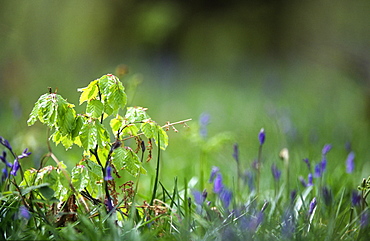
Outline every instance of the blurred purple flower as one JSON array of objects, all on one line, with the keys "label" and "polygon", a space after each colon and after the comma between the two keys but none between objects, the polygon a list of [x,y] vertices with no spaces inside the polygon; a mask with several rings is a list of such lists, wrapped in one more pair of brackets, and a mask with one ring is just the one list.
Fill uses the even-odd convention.
[{"label": "blurred purple flower", "polygon": [[210,183],[213,181],[216,175],[219,171],[220,169],[218,167],[214,166],[212,168],[210,177],[209,182]]},{"label": "blurred purple flower", "polygon": [[281,231],[284,238],[289,239],[293,236],[296,228],[296,224],[294,214],[291,209],[287,209],[284,213],[283,215],[282,226],[281,224],[282,228]]},{"label": "blurred purple flower", "polygon": [[321,166],[321,173],[324,173],[326,169],[327,164],[327,160],[325,156],[322,158],[321,164],[320,162]]},{"label": "blurred purple flower", "polygon": [[239,150],[238,145],[236,142],[233,146],[233,157],[238,164],[239,162]]},{"label": "blurred purple flower", "polygon": [[22,204],[19,208],[19,216],[28,220],[31,218],[31,215],[28,209],[23,205]]},{"label": "blurred purple flower", "polygon": [[108,212],[109,212],[113,210],[114,206],[113,205],[113,201],[109,198],[105,199],[105,203],[104,201],[106,208],[107,206]]},{"label": "blurred purple flower", "polygon": [[346,169],[347,173],[352,173],[354,170],[354,160],[355,156],[354,152],[350,152],[347,157],[346,162]]},{"label": "blurred purple flower", "polygon": [[247,184],[251,192],[252,191],[254,190],[254,177],[252,172],[250,171],[245,171],[244,175],[243,176],[244,184]]},{"label": "blurred purple flower", "polygon": [[323,164],[319,163],[315,165],[315,170],[314,177],[315,177],[317,178],[322,176],[322,165]]},{"label": "blurred purple flower", "polygon": [[16,176],[17,172],[18,171],[20,167],[18,159],[15,159],[14,163],[13,164],[12,169],[10,173],[11,175]]},{"label": "blurred purple flower", "polygon": [[312,173],[309,173],[308,176],[308,181],[307,186],[312,186],[313,184],[313,177]]},{"label": "blurred purple flower", "polygon": [[305,180],[301,175],[299,178],[299,180],[301,183],[303,187],[307,187],[308,186]]},{"label": "blurred purple flower", "polygon": [[12,168],[13,164],[12,166],[12,163],[8,162],[6,159],[6,151],[3,151],[2,156],[0,156],[0,158],[4,164],[8,167]]},{"label": "blurred purple flower", "polygon": [[113,179],[112,174],[112,168],[109,164],[106,168],[106,171],[104,179],[106,181],[111,180]]},{"label": "blurred purple flower", "polygon": [[308,168],[309,171],[311,171],[311,167],[310,162],[308,158],[306,158],[302,160],[306,163],[306,164]]},{"label": "blurred purple flower", "polygon": [[210,115],[207,113],[202,113],[200,116],[199,122],[200,126],[200,134],[203,138],[207,137],[208,133],[207,131],[207,127],[210,121]]},{"label": "blurred purple flower", "polygon": [[324,145],[324,146],[322,150],[322,155],[327,155],[328,152],[332,149],[332,145],[331,144],[328,144]]},{"label": "blurred purple flower", "polygon": [[297,192],[298,191],[294,190],[292,192],[291,190],[290,197],[291,203],[293,203],[296,198],[297,194]]},{"label": "blurred purple flower", "polygon": [[223,188],[221,192],[219,193],[219,197],[223,204],[226,209],[228,208],[231,202],[232,198],[232,192],[226,188]]},{"label": "blurred purple flower", "polygon": [[261,146],[262,145],[263,145],[265,141],[265,133],[264,128],[262,128],[259,133],[258,138]]},{"label": "blurred purple flower", "polygon": [[4,182],[8,176],[8,171],[6,167],[5,166],[2,170],[2,174],[1,181]]},{"label": "blurred purple flower", "polygon": [[355,190],[352,193],[352,199],[351,197],[352,203],[352,205],[355,206],[359,206],[361,202],[361,194],[357,193],[359,192]]},{"label": "blurred purple flower", "polygon": [[277,167],[275,163],[273,163],[271,167],[272,174],[274,178],[274,179],[278,181],[280,179],[281,173],[281,172]]},{"label": "blurred purple flower", "polygon": [[369,224],[369,210],[366,210],[361,214],[360,223],[361,228],[366,228]]},{"label": "blurred purple flower", "polygon": [[7,148],[11,151],[12,151],[12,148],[9,142],[4,138],[0,136],[0,144],[1,144]]},{"label": "blurred purple flower", "polygon": [[259,211],[256,215],[251,216],[248,221],[248,225],[247,227],[250,231],[255,232],[260,224],[263,222],[264,217],[263,212]]},{"label": "blurred purple flower", "polygon": [[194,202],[199,205],[202,205],[203,204],[205,200],[207,195],[206,193],[207,193],[205,189],[202,194],[201,192],[197,190],[193,190],[192,193],[194,197]]},{"label": "blurred purple flower", "polygon": [[218,194],[221,193],[224,187],[222,180],[222,177],[221,173],[217,173],[217,175],[214,180],[214,192]]},{"label": "blurred purple flower", "polygon": [[18,155],[18,159],[21,159],[29,156],[30,154],[31,156],[31,152],[28,152],[28,148],[26,148],[22,153],[21,155]]},{"label": "blurred purple flower", "polygon": [[315,196],[310,203],[309,206],[308,214],[311,215],[312,215],[313,212],[316,207],[317,203],[316,198]]},{"label": "blurred purple flower", "polygon": [[329,206],[330,204],[331,206],[332,200],[332,193],[330,189],[328,187],[324,186],[325,187],[322,187],[321,191],[322,195],[325,205]]}]

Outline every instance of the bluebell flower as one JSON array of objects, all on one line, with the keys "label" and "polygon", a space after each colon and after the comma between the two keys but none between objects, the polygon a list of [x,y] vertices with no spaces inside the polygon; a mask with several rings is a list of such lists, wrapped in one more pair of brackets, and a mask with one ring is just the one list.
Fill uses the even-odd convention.
[{"label": "bluebell flower", "polygon": [[19,208],[19,216],[25,219],[29,220],[31,217],[31,215],[28,209],[23,205],[22,204]]},{"label": "bluebell flower", "polygon": [[208,133],[207,128],[208,123],[209,125],[210,119],[210,115],[207,113],[202,113],[200,117],[199,123],[200,125],[200,134],[203,138],[207,137]]},{"label": "bluebell flower", "polygon": [[306,158],[302,160],[306,163],[306,164],[308,168],[309,171],[311,171],[311,167],[310,162],[308,158]]},{"label": "bluebell flower", "polygon": [[281,227],[282,227],[281,231],[284,238],[289,239],[293,236],[296,228],[296,223],[293,211],[289,208],[284,212],[283,217],[282,223]]},{"label": "bluebell flower", "polygon": [[301,175],[299,178],[299,180],[301,183],[303,187],[307,187],[308,186],[305,180]]},{"label": "bluebell flower", "polygon": [[214,180],[214,186],[213,188],[215,193],[220,194],[224,187],[222,180],[222,177],[221,173],[217,173],[217,175]]},{"label": "bluebell flower", "polygon": [[236,142],[233,146],[233,157],[238,164],[239,162],[239,150],[238,145]]},{"label": "bluebell flower", "polygon": [[28,152],[28,148],[26,148],[22,153],[21,155],[18,155],[18,159],[21,159],[29,156],[30,154],[31,156],[31,152]]},{"label": "bluebell flower", "polygon": [[355,206],[359,206],[361,202],[361,194],[357,193],[359,192],[354,190],[352,193],[352,199],[351,197],[352,203],[352,205]]},{"label": "bluebell flower", "polygon": [[250,217],[248,221],[248,225],[247,227],[250,231],[255,232],[259,226],[263,221],[264,217],[263,212],[259,211],[256,215]]},{"label": "bluebell flower", "polygon": [[112,174],[112,168],[109,164],[106,168],[106,171],[104,179],[106,181],[111,180],[113,179]]},{"label": "bluebell flower", "polygon": [[199,205],[202,205],[204,203],[206,196],[205,194],[204,196],[202,192],[201,194],[201,192],[197,190],[193,190],[192,193],[194,197],[194,202]]},{"label": "bluebell flower", "polygon": [[221,192],[219,193],[219,197],[222,202],[224,207],[227,209],[229,206],[231,202],[232,198],[232,192],[226,188],[223,188]]},{"label": "bluebell flower", "polygon": [[324,186],[321,190],[323,199],[326,206],[327,204],[327,206],[331,205],[333,197],[332,199],[332,193],[330,189],[328,187]]},{"label": "bluebell flower", "polygon": [[332,145],[331,144],[328,144],[324,145],[324,146],[322,150],[322,155],[327,155],[328,152],[332,149]]},{"label": "bluebell flower", "polygon": [[313,184],[313,177],[312,173],[309,173],[308,176],[308,181],[307,186],[312,186]]},{"label": "bluebell flower", "polygon": [[210,183],[213,181],[216,175],[219,171],[220,169],[218,167],[214,166],[212,168],[210,177],[209,182]]},{"label": "bluebell flower", "polygon": [[274,179],[278,181],[280,179],[281,173],[281,172],[277,167],[275,163],[273,163],[271,167],[272,174],[274,178]]},{"label": "bluebell flower", "polygon": [[265,133],[264,128],[262,128],[259,133],[258,138],[261,146],[262,145],[263,145],[265,141]]},{"label": "bluebell flower", "polygon": [[354,160],[355,156],[354,152],[350,152],[347,157],[346,162],[346,169],[347,173],[352,173],[354,170]]},{"label": "bluebell flower", "polygon": [[297,194],[297,192],[298,191],[294,190],[292,192],[291,190],[290,197],[291,203],[293,203],[296,198]]},{"label": "bluebell flower", "polygon": [[325,156],[322,158],[321,164],[320,162],[321,166],[321,173],[324,173],[326,169],[327,164],[327,160]]},{"label": "bluebell flower", "polygon": [[322,163],[319,163],[315,165],[315,170],[314,177],[315,177],[317,178],[322,176]]},{"label": "bluebell flower", "polygon": [[12,151],[12,148],[9,142],[4,138],[0,136],[0,144],[1,144],[11,151]]},{"label": "bluebell flower", "polygon": [[2,170],[2,174],[1,181],[4,182],[8,176],[8,171],[6,167],[5,166]]},{"label": "bluebell flower", "polygon": [[20,167],[18,159],[16,158],[13,164],[12,169],[10,173],[11,175],[16,176],[17,172],[18,171]]},{"label": "bluebell flower", "polygon": [[252,172],[247,170],[247,172],[246,170],[243,176],[244,184],[247,184],[250,190],[253,191],[254,189],[254,177]]},{"label": "bluebell flower", "polygon": [[314,197],[310,203],[309,206],[308,214],[311,215],[312,215],[314,210],[315,210],[317,204],[316,197]]}]

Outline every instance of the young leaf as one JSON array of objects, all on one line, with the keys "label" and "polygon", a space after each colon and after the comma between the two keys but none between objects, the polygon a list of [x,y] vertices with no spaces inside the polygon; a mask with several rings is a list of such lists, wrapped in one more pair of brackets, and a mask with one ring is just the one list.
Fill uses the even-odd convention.
[{"label": "young leaf", "polygon": [[97,137],[97,129],[96,124],[95,126],[96,121],[91,119],[87,119],[83,124],[82,128],[81,129],[79,137],[83,148],[87,151],[91,149],[94,149],[98,142]]},{"label": "young leaf", "polygon": [[90,83],[87,87],[81,88],[78,89],[79,92],[82,92],[80,96],[79,102],[80,106],[83,102],[92,100],[93,99],[97,97],[98,93],[98,86],[97,86],[99,79],[98,79],[91,82]]},{"label": "young leaf", "polygon": [[140,122],[151,118],[149,116],[146,112],[147,109],[142,107],[127,107],[127,111],[126,112],[125,117],[129,123]]},{"label": "young leaf", "polygon": [[76,113],[74,109],[73,110],[74,105],[70,104],[64,99],[60,96],[57,96],[57,105],[58,103],[57,110],[57,114],[58,112],[56,123],[56,127],[63,135],[67,135],[71,134],[71,133],[75,127],[75,121]]},{"label": "young leaf", "polygon": [[99,100],[94,99],[94,100],[89,101],[86,108],[86,114],[94,118],[100,118],[103,113],[104,106],[102,102]]},{"label": "young leaf", "polygon": [[141,172],[142,173],[146,173],[145,169],[142,166],[138,156],[137,155],[131,148],[127,147],[125,148],[118,148],[114,151],[112,161],[114,166],[119,170],[124,169],[131,174],[131,175],[136,176]]},{"label": "young leaf", "polygon": [[78,165],[72,169],[72,183],[76,190],[79,192],[85,189],[89,183],[89,179],[88,170],[85,166],[81,165]]}]

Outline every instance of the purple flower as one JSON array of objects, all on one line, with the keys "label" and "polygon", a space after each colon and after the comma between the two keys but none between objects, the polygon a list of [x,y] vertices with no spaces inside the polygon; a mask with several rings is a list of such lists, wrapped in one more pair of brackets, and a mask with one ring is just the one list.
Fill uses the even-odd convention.
[{"label": "purple flower", "polygon": [[306,163],[306,164],[308,168],[309,171],[311,171],[311,166],[308,158],[306,158],[302,160]]},{"label": "purple flower", "polygon": [[315,171],[314,176],[317,178],[322,176],[322,163],[319,163],[315,165]]},{"label": "purple flower", "polygon": [[361,201],[361,196],[358,192],[354,190],[352,193],[352,199],[351,197],[352,201],[352,205],[355,206],[359,206]]},{"label": "purple flower", "polygon": [[18,171],[20,167],[18,159],[15,159],[14,163],[13,164],[12,169],[10,173],[11,175],[16,176],[17,172]]},{"label": "purple flower", "polygon": [[323,157],[321,163],[321,173],[325,172],[327,164],[327,160],[326,157]]},{"label": "purple flower", "polygon": [[312,186],[313,184],[313,177],[312,173],[309,173],[308,176],[308,182],[307,186]]},{"label": "purple flower", "polygon": [[327,155],[328,152],[332,149],[332,145],[331,144],[328,144],[324,145],[324,146],[322,150],[322,155]]},{"label": "purple flower", "polygon": [[239,150],[238,145],[236,142],[233,146],[233,157],[238,164],[239,162]]},{"label": "purple flower", "polygon": [[321,190],[323,198],[325,205],[329,206],[332,202],[332,193],[330,189],[327,187],[326,186],[322,187],[322,190]]},{"label": "purple flower", "polygon": [[219,197],[223,204],[226,209],[228,208],[232,199],[232,192],[229,190],[225,188],[224,187],[220,193],[219,192]]},{"label": "purple flower", "polygon": [[202,194],[200,191],[194,190],[193,189],[192,193],[194,197],[194,202],[199,205],[202,205],[204,202],[207,195],[205,194],[204,196],[204,193],[207,193],[205,189]]},{"label": "purple flower", "polygon": [[316,207],[317,203],[315,196],[310,203],[309,206],[308,214],[311,215],[312,215],[312,214]]},{"label": "purple flower", "polygon": [[12,166],[12,163],[8,162],[6,159],[6,151],[3,151],[2,157],[1,155],[0,158],[4,164],[8,167],[12,168],[13,164]]},{"label": "purple flower", "polygon": [[213,188],[215,193],[220,194],[224,187],[222,180],[222,176],[221,173],[217,173],[217,175],[214,180],[214,188]]},{"label": "purple flower", "polygon": [[106,174],[104,178],[105,181],[111,180],[113,179],[112,174],[112,168],[109,164],[106,168]]},{"label": "purple flower", "polygon": [[360,223],[361,228],[366,228],[368,226],[369,222],[369,210],[366,210],[361,214]]},{"label": "purple flower", "polygon": [[301,175],[299,178],[299,180],[301,183],[303,187],[307,187],[308,186],[305,180]]},{"label": "purple flower", "polygon": [[0,144],[1,144],[11,151],[12,151],[12,148],[9,142],[4,138],[0,136]]},{"label": "purple flower", "polygon": [[8,176],[8,171],[6,167],[5,166],[2,170],[2,174],[1,181],[4,182]]},{"label": "purple flower", "polygon": [[264,217],[263,212],[259,211],[255,216],[251,216],[248,221],[248,229],[254,232],[256,231],[258,227],[263,221]]},{"label": "purple flower", "polygon": [[200,134],[203,138],[207,137],[208,132],[207,131],[207,125],[209,124],[210,120],[210,115],[207,113],[202,113],[200,117],[199,123],[200,125]]},{"label": "purple flower", "polygon": [[264,128],[262,128],[259,133],[258,138],[261,146],[262,145],[263,145],[265,141],[265,133]]},{"label": "purple flower", "polygon": [[22,204],[19,208],[19,216],[28,220],[31,218],[31,215],[28,209],[23,205]]},{"label": "purple flower", "polygon": [[291,191],[290,196],[291,203],[293,203],[297,195],[297,191],[296,190],[292,190],[294,191]]},{"label": "purple flower", "polygon": [[281,173],[281,172],[277,167],[275,163],[273,163],[271,167],[272,174],[274,178],[274,179],[278,181],[280,179]]},{"label": "purple flower", "polygon": [[219,171],[220,169],[218,167],[214,166],[212,168],[210,177],[209,182],[210,183],[213,181],[216,175]]},{"label": "purple flower", "polygon": [[354,152],[350,152],[347,157],[346,162],[346,169],[347,173],[352,173],[354,170],[354,160],[355,156]]},{"label": "purple flower", "polygon": [[22,153],[21,155],[18,155],[18,159],[21,159],[29,156],[30,154],[31,156],[31,152],[28,152],[28,148],[26,148]]},{"label": "purple flower", "polygon": [[245,171],[244,175],[243,176],[244,184],[246,183],[248,186],[251,192],[252,191],[254,190],[254,177],[252,172],[250,171]]}]

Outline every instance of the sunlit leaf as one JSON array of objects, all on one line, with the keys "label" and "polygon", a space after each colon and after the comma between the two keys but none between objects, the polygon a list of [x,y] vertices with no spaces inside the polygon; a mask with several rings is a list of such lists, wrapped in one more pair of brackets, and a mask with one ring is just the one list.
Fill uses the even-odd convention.
[{"label": "sunlit leaf", "polygon": [[83,102],[92,100],[93,99],[97,97],[98,93],[98,88],[97,84],[99,80],[95,80],[91,82],[90,83],[87,87],[83,88],[79,88],[78,91],[81,92],[82,92],[80,96],[79,102],[80,106]]},{"label": "sunlit leaf", "polygon": [[94,99],[94,100],[89,101],[86,108],[86,114],[94,118],[100,118],[103,113],[104,106],[102,102],[99,100]]}]

